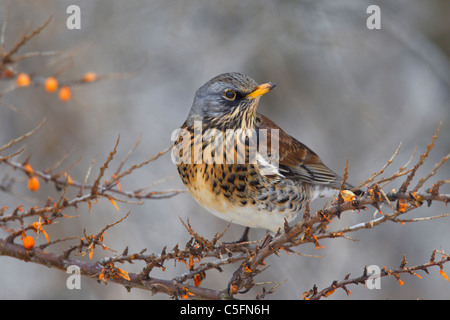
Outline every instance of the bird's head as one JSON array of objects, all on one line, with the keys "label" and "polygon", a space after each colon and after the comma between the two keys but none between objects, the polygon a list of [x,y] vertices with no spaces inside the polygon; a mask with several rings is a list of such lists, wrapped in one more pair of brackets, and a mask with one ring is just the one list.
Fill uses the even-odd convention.
[{"label": "bird's head", "polygon": [[255,80],[244,74],[240,73],[224,73],[213,78],[197,90],[193,104],[186,122],[188,126],[192,125],[194,121],[201,121],[205,124],[209,124],[215,127],[224,129],[253,128],[256,117],[256,112],[260,96],[268,92],[275,87],[275,83],[267,83],[258,85]]}]

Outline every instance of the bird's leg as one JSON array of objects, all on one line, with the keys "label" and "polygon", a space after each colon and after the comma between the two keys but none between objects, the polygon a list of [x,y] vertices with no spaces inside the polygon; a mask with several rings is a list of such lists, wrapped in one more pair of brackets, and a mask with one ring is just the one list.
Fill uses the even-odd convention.
[{"label": "bird's leg", "polygon": [[248,235],[249,233],[250,228],[248,227],[246,227],[243,233],[240,238],[236,241],[230,242],[225,242],[224,245],[238,245],[242,243],[246,245],[245,243],[249,241]]},{"label": "bird's leg", "polygon": [[248,227],[246,227],[243,233],[240,238],[237,242],[237,243],[244,242],[248,242],[249,240],[248,236],[250,228]]}]

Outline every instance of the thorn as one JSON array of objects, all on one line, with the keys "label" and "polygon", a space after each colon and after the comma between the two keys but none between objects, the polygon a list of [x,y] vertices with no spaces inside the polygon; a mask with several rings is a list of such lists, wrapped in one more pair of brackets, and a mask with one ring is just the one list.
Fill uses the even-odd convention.
[{"label": "thorn", "polygon": [[287,234],[290,230],[290,228],[288,222],[286,218],[284,218],[284,232]]},{"label": "thorn", "polygon": [[335,215],[336,215],[339,220],[341,216],[341,212],[339,204],[336,209]]}]

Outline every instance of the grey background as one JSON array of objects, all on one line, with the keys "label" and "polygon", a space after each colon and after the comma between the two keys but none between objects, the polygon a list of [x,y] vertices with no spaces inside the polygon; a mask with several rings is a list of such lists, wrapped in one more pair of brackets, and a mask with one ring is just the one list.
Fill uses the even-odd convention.
[{"label": "grey background", "polygon": [[[44,170],[73,148],[71,156],[62,164],[64,169],[81,157],[81,162],[69,172],[75,180],[82,181],[93,158],[97,156],[92,178],[120,135],[119,151],[109,176],[142,133],[142,142],[127,164],[140,162],[169,146],[171,132],[182,124],[189,110],[196,89],[218,73],[233,71],[245,72],[261,83],[270,81],[277,83],[277,88],[261,100],[259,110],[318,153],[329,167],[339,173],[343,173],[346,157],[350,165],[350,182],[357,184],[382,167],[402,140],[403,146],[397,159],[387,173],[392,173],[407,161],[417,145],[416,159],[425,149],[441,119],[443,124],[440,136],[429,159],[417,175],[424,175],[450,150],[449,101],[450,75],[450,3],[445,0],[358,1],[354,0],[307,1],[119,1],[103,0],[97,1],[15,0],[11,2],[6,47],[10,49],[26,30],[30,31],[52,16],[51,24],[19,52],[59,50],[70,55],[65,59],[37,57],[17,65],[18,70],[47,76],[66,66],[59,79],[77,79],[90,69],[98,74],[138,72],[128,79],[108,80],[75,88],[71,102],[63,103],[40,87],[22,89],[3,96],[0,103],[0,145],[21,135],[46,118],[46,125],[25,143],[34,168]],[[322,241],[325,250],[315,250],[313,245],[300,247],[298,252],[323,256],[319,258],[283,254],[268,258],[269,269],[257,277],[258,282],[288,280],[269,299],[298,299],[315,284],[321,289],[349,273],[358,277],[366,264],[396,269],[405,253],[410,266],[427,262],[433,249],[449,250],[449,219],[405,225],[388,223],[376,228],[351,234],[358,242],[346,240]],[[120,213],[107,201],[102,201],[89,213],[85,204],[67,214],[80,215],[79,219],[62,221],[46,229],[52,239],[80,234],[84,231],[95,234],[131,209],[132,213],[127,220],[106,232],[105,243],[120,253],[128,245],[130,254],[145,248],[158,254],[166,244],[170,250],[177,242],[183,247],[189,237],[178,218],[189,219],[195,230],[208,238],[223,230],[228,224],[208,214],[186,193],[170,199],[147,201],[141,207],[119,203]],[[68,274],[6,257],[0,257],[0,299],[75,299],[167,299],[167,296],[134,289],[129,293],[121,286],[113,284],[106,286],[83,277],[80,290],[68,290],[65,285]],[[433,268],[428,276],[421,271],[422,279],[404,274],[402,288],[394,278],[382,278],[380,290],[369,290],[361,286],[350,286],[350,298],[341,289],[327,299],[450,299],[450,284]],[[167,179],[152,190],[183,188],[168,154],[120,182],[124,188],[131,191]],[[0,206],[16,207],[21,202],[26,207],[44,204],[47,195],[59,196],[53,185],[45,185],[34,195],[26,189],[26,177],[0,165],[0,177],[17,177],[12,194],[0,193]],[[223,290],[236,266],[227,266],[222,274],[211,270],[202,286]],[[373,208],[359,214],[347,213],[332,224],[333,228],[365,221],[373,217]],[[81,30],[68,30],[66,9],[72,3],[81,7]],[[381,7],[381,30],[368,30],[366,9],[372,3]],[[449,213],[449,209],[439,202],[412,212],[411,217]],[[165,272],[155,270],[152,276],[168,278],[186,270],[184,264],[167,263]],[[229,241],[237,240],[244,228],[233,224],[224,238]],[[445,164],[431,182],[449,177],[450,166]],[[0,22],[4,23],[8,1],[0,0]],[[265,230],[251,230],[250,239],[261,239]],[[123,265],[126,271],[139,271],[143,264]],[[93,259],[112,254],[97,248]],[[260,290],[259,286],[243,297],[253,298]],[[311,206],[318,210],[324,205],[319,201]],[[386,189],[397,188],[403,179]],[[9,85],[2,80],[1,91]],[[46,241],[41,235],[37,243]]]}]

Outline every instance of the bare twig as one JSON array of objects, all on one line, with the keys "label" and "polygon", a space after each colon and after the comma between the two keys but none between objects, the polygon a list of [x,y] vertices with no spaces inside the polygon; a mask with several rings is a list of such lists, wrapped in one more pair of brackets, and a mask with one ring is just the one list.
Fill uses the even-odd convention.
[{"label": "bare twig", "polygon": [[106,169],[107,169],[109,164],[112,160],[117,151],[117,147],[120,139],[120,135],[119,135],[116,141],[115,145],[113,149],[110,153],[107,159],[104,164],[100,167],[99,173],[91,189],[91,194],[96,194],[98,190],[99,185],[102,178]]},{"label": "bare twig", "polygon": [[22,39],[18,42],[16,44],[9,52],[4,55],[2,61],[1,59],[2,64],[5,64],[15,62],[14,58],[12,56],[25,44],[31,39],[35,36],[37,35],[49,24],[52,19],[51,15],[44,23],[43,25],[39,26],[35,29],[29,34],[28,35],[24,35]]},{"label": "bare twig", "polygon": [[409,175],[400,188],[401,193],[402,192],[406,192],[406,191],[414,176],[419,167],[424,163],[433,147],[436,140],[438,136],[442,123],[442,121],[441,120],[436,130],[435,134],[432,138],[431,142],[427,145],[427,149],[425,153],[421,154],[419,161],[418,161]]},{"label": "bare twig", "polygon": [[40,122],[40,123],[37,127],[27,133],[26,133],[20,137],[12,140],[1,147],[0,148],[0,153],[5,150],[10,148],[15,144],[22,141],[32,135],[38,130],[42,127],[45,122],[45,119]]}]

